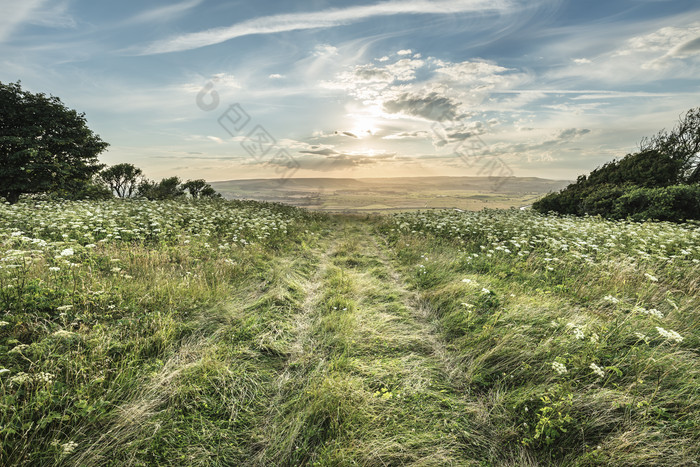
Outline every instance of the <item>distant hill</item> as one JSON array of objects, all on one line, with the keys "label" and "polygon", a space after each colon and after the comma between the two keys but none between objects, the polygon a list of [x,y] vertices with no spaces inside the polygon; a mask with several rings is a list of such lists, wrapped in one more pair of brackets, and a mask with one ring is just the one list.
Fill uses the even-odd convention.
[{"label": "distant hill", "polygon": [[565,188],[571,181],[545,179],[533,177],[512,177],[499,184],[487,177],[398,177],[394,178],[294,178],[282,182],[278,179],[253,179],[210,182],[212,187],[228,199],[250,199],[279,202],[320,210],[333,211],[355,211],[372,212],[410,210],[430,208],[454,208],[477,210],[487,207],[499,208],[528,205],[547,193]]}]

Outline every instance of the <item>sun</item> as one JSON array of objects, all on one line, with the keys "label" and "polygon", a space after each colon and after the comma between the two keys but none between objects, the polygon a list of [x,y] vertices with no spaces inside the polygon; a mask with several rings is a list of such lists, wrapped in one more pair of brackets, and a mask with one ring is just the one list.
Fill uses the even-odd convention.
[{"label": "sun", "polygon": [[373,135],[380,130],[375,117],[364,115],[353,115],[349,131],[358,138],[365,138]]}]

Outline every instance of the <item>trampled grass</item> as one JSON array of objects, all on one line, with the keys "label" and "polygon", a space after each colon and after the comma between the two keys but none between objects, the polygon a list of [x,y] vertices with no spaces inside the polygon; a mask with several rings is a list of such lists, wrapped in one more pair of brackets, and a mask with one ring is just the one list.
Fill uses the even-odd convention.
[{"label": "trampled grass", "polygon": [[700,457],[700,376],[698,331],[700,272],[700,228],[695,224],[609,222],[594,218],[560,218],[519,211],[405,213],[386,217],[326,216],[276,204],[247,202],[28,202],[0,206],[0,465],[693,465]]}]

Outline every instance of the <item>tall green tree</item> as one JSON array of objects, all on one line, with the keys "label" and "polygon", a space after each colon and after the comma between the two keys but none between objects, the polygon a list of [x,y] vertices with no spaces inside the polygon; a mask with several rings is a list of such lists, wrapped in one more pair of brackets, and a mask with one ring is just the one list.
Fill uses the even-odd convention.
[{"label": "tall green tree", "polygon": [[129,198],[136,195],[139,185],[143,178],[143,173],[141,169],[136,167],[132,164],[126,163],[122,163],[106,168],[100,173],[100,177],[119,198]]},{"label": "tall green tree", "polygon": [[189,180],[182,185],[182,188],[186,190],[190,194],[193,199],[202,198],[215,198],[221,196],[214,189],[214,188],[203,179],[197,179],[195,180]]},{"label": "tall green tree", "polygon": [[24,91],[19,82],[6,84],[0,83],[0,195],[11,203],[16,202],[22,194],[64,191],[71,186],[84,186],[105,166],[97,161],[99,156],[109,145],[88,128],[85,114],[66,107],[58,97]]}]

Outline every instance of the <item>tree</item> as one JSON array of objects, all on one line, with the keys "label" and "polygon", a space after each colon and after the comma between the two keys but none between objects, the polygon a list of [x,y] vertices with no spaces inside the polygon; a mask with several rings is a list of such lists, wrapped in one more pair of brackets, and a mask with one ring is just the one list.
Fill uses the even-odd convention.
[{"label": "tree", "polygon": [[653,219],[677,221],[700,218],[700,108],[689,110],[669,133],[664,130],[652,137],[643,139],[640,144],[640,152],[628,155],[620,160],[613,160],[594,170],[587,176],[580,176],[576,182],[557,193],[550,193],[533,204],[533,209],[543,212],[555,211],[562,214],[589,215],[599,215],[615,218],[629,217],[634,220]]},{"label": "tree", "polygon": [[669,132],[663,130],[651,137],[643,139],[640,145],[641,151],[654,150],[667,155],[680,164],[680,170],[678,183],[687,184],[700,183],[700,107],[689,110],[680,118],[678,124]]},{"label": "tree", "polygon": [[185,195],[183,188],[180,186],[181,180],[175,176],[173,177],[165,178],[157,183],[153,181],[147,180],[142,181],[138,189],[139,195],[150,200],[161,200],[176,199]]},{"label": "tree", "polygon": [[108,184],[111,190],[121,198],[129,198],[136,194],[143,175],[142,170],[129,163],[122,163],[107,168],[102,171],[100,176],[103,181]]},{"label": "tree", "polygon": [[91,181],[103,166],[97,158],[109,145],[88,128],[84,113],[79,113],[66,107],[58,97],[31,93],[22,89],[19,82],[7,84],[0,83],[0,195],[11,203],[16,203],[22,194],[29,193],[56,192],[75,185],[81,186]]},{"label": "tree", "polygon": [[193,199],[202,198],[212,198],[221,197],[205,180],[201,179],[195,180],[189,180],[181,186],[183,189],[187,190]]}]

